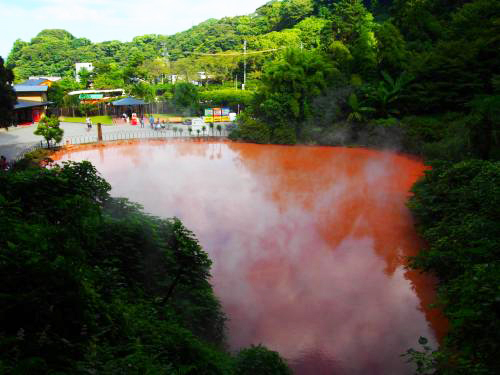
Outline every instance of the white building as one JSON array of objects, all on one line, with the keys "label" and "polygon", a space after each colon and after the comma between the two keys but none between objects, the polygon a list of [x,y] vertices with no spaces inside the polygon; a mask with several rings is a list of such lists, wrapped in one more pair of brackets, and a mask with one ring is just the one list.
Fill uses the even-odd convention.
[{"label": "white building", "polygon": [[94,68],[92,63],[75,63],[75,78],[77,82],[80,82],[80,79],[79,74],[80,70],[84,68],[88,71],[90,72],[93,71]]}]

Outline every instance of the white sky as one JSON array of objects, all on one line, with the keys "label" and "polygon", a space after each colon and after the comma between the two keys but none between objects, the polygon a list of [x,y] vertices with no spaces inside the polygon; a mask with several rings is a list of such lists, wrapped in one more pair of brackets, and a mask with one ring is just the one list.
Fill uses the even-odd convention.
[{"label": "white sky", "polygon": [[77,37],[85,37],[94,42],[110,40],[130,41],[133,37],[146,34],[157,34],[170,35],[187,29],[207,19],[249,14],[268,0],[82,0],[0,0],[0,55],[6,59],[15,40],[19,38],[25,41],[29,41],[44,29],[65,29]]}]

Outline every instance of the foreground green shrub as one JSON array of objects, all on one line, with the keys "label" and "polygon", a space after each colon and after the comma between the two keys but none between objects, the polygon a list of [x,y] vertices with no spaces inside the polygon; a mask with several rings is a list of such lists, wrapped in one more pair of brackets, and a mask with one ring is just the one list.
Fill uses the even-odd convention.
[{"label": "foreground green shrub", "polygon": [[234,361],[225,350],[224,314],[209,282],[211,262],[192,233],[177,219],[162,219],[143,213],[140,206],[126,200],[109,197],[110,186],[88,162],[66,164],[46,169],[33,164],[17,167],[7,172],[0,171],[0,306],[0,373],[11,374],[67,373],[76,374],[234,374]]},{"label": "foreground green shrub", "polygon": [[278,127],[273,130],[272,139],[272,143],[277,144],[292,145],[297,143],[297,140],[295,130],[293,127],[285,126],[282,126]]},{"label": "foreground green shrub", "polygon": [[440,279],[439,290],[440,305],[450,322],[450,331],[438,354],[434,354],[435,367],[439,374],[496,374],[500,372],[500,276],[500,162],[469,160],[457,164],[443,163],[434,166],[432,170],[427,172],[425,178],[416,184],[413,189],[414,195],[409,202],[409,206],[416,218],[420,232],[429,245],[411,260],[411,267],[434,273]]},{"label": "foreground green shrub", "polygon": [[236,356],[235,373],[239,375],[253,375],[257,374],[262,375],[291,375],[291,371],[286,364],[280,357],[278,353],[267,349],[260,345],[241,350]]},{"label": "foreground green shrub", "polygon": [[271,138],[271,129],[265,124],[259,121],[252,118],[245,113],[241,113],[238,119],[238,127],[230,133],[230,138],[234,140],[242,140],[248,142],[263,144],[269,143]]}]

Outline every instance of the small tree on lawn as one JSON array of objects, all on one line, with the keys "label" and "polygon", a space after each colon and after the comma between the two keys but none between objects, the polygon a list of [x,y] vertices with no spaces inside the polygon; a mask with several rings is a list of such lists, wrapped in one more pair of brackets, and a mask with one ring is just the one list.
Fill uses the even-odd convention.
[{"label": "small tree on lawn", "polygon": [[216,128],[219,133],[219,135],[221,135],[222,127],[220,124],[217,124]]},{"label": "small tree on lawn", "polygon": [[176,134],[178,129],[175,125],[173,128],[173,132],[175,136]]},{"label": "small tree on lawn", "polygon": [[197,129],[197,133],[199,137],[200,134],[200,129]]},{"label": "small tree on lawn", "polygon": [[192,128],[190,127],[188,127],[188,131],[190,136],[191,136],[192,130]]},{"label": "small tree on lawn", "polygon": [[205,135],[206,127],[207,126],[202,126],[203,135]]},{"label": "small tree on lawn", "polygon": [[34,132],[35,135],[40,135],[44,137],[47,143],[47,147],[50,148],[50,141],[53,140],[57,143],[61,141],[64,133],[64,130],[59,127],[60,123],[57,117],[53,116],[49,117],[45,116],[39,121],[37,128]]},{"label": "small tree on lawn", "polygon": [[179,128],[179,131],[181,137],[184,129],[183,128]]},{"label": "small tree on lawn", "polygon": [[212,134],[213,136],[214,134],[214,124],[213,123],[209,123],[209,126],[211,130]]}]

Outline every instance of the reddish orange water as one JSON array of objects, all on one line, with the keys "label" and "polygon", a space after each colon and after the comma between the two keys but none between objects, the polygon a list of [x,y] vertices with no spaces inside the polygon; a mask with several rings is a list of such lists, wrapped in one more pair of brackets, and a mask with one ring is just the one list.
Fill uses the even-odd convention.
[{"label": "reddish orange water", "polygon": [[229,344],[233,349],[260,343],[280,352],[287,359],[297,374],[411,374],[412,370],[399,355],[411,347],[415,347],[419,336],[426,336],[434,345],[445,329],[445,323],[437,312],[425,308],[433,299],[433,281],[404,268],[406,256],[415,254],[422,245],[416,235],[411,217],[405,205],[409,188],[425,169],[421,162],[403,155],[357,148],[296,147],[225,143],[173,143],[145,142],[75,150],[59,156],[63,159],[90,160],[113,186],[112,195],[127,197],[143,204],[146,211],[165,217],[178,216],[196,235],[213,260],[213,285],[229,318],[228,327]]}]

